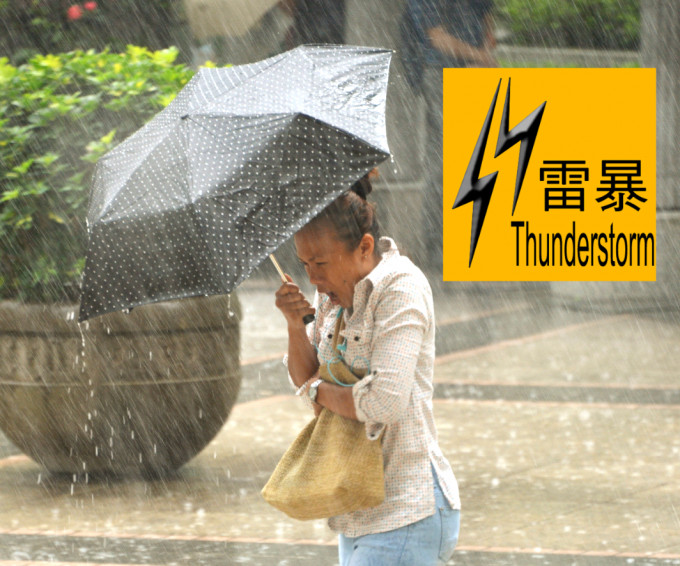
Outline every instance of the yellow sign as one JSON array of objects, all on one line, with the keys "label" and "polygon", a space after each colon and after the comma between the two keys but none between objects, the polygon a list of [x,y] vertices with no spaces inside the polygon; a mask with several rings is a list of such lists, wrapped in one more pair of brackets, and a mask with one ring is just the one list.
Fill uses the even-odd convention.
[{"label": "yellow sign", "polygon": [[656,275],[656,69],[444,69],[444,115],[443,274],[446,281],[655,281]]}]

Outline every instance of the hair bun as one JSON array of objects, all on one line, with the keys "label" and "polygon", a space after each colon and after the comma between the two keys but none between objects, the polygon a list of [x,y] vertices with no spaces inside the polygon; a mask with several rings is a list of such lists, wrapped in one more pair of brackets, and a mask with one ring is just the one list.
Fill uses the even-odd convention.
[{"label": "hair bun", "polygon": [[369,179],[369,174],[367,174],[353,184],[350,190],[356,194],[363,199],[366,200],[368,195],[372,192],[372,185]]}]

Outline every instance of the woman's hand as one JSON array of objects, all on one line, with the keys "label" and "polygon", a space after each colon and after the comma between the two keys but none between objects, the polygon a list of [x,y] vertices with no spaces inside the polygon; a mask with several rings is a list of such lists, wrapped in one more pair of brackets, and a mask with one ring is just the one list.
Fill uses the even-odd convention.
[{"label": "woman's hand", "polygon": [[489,48],[488,39],[486,47],[480,48],[475,47],[463,41],[448,33],[443,26],[437,26],[427,30],[427,36],[432,46],[439,51],[444,54],[458,59],[462,59],[468,62],[468,66],[477,67],[497,67],[498,65],[496,60]]},{"label": "woman's hand", "polygon": [[298,286],[292,282],[291,277],[286,274],[287,282],[281,285],[275,294],[276,298],[275,305],[279,308],[286,319],[289,328],[305,328],[303,317],[309,314],[315,315],[315,310],[304,296]]}]

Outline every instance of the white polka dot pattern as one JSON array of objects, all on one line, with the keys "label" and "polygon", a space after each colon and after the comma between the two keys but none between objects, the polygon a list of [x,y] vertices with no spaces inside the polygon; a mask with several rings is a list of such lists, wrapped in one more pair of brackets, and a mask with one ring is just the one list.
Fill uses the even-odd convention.
[{"label": "white polka dot pattern", "polygon": [[389,156],[385,128],[385,103],[391,51],[354,46],[304,46],[257,63],[225,68],[199,70],[170,105],[98,162],[93,180],[88,217],[89,242],[81,298],[79,320],[156,301],[230,292],[273,251],[355,181]]}]

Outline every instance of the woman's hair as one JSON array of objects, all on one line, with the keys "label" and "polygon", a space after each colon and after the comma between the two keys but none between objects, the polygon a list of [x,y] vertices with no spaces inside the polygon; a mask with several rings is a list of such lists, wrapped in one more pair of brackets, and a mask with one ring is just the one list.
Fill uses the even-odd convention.
[{"label": "woman's hair", "polygon": [[367,202],[366,198],[372,190],[372,186],[367,174],[360,179],[347,191],[343,193],[310,222],[307,226],[316,228],[323,225],[332,227],[338,239],[346,245],[347,249],[351,251],[357,248],[363,236],[368,233],[372,235],[375,241],[374,254],[380,256],[378,241],[380,237],[380,230],[374,204]]}]

